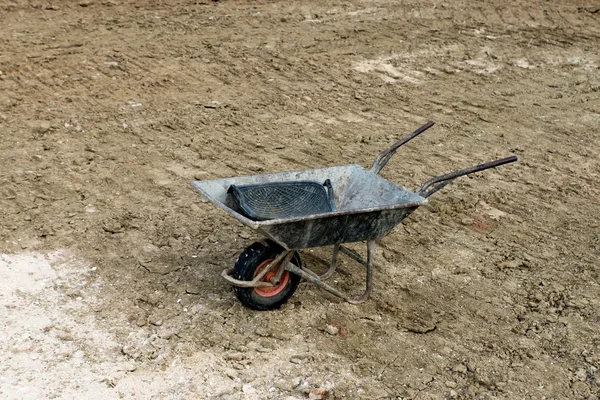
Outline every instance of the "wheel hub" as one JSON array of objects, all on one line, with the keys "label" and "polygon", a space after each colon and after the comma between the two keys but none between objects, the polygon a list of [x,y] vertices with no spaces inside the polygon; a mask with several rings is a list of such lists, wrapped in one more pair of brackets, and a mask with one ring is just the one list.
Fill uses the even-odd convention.
[{"label": "wheel hub", "polygon": [[[279,264],[273,267],[270,271],[265,274],[262,281],[274,283],[274,286],[264,287],[257,287],[253,290],[259,295],[263,297],[271,297],[276,295],[282,291],[285,287],[289,279],[289,272],[284,270],[278,282],[272,282],[277,275],[281,266],[281,262]],[[253,275],[256,276],[273,261],[273,259],[269,259],[260,264]]]}]

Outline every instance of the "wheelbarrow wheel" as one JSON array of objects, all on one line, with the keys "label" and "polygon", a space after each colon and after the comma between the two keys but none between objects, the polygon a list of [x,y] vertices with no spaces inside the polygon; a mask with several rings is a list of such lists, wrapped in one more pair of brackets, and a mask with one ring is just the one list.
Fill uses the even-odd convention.
[{"label": "wheelbarrow wheel", "polygon": [[[250,288],[234,287],[235,294],[241,303],[245,306],[255,310],[262,311],[277,309],[289,299],[295,291],[302,277],[285,270],[281,276],[279,284],[272,287],[264,287]],[[265,242],[255,242],[241,253],[233,269],[233,278],[245,281],[251,281],[273,260],[285,250],[280,246],[272,241]],[[276,275],[281,265],[276,266],[264,276],[263,280],[268,281],[272,277]],[[301,269],[301,261],[298,253],[294,253],[291,262]]]}]

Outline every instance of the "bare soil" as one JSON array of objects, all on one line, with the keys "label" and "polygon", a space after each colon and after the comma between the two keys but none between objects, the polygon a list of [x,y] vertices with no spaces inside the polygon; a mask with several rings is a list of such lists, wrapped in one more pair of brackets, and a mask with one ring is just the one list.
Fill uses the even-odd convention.
[{"label": "bare soil", "polygon": [[[596,1],[332,1],[8,0],[0,3],[0,254],[0,398],[71,398],[374,399],[597,399],[600,394],[600,132],[600,10]],[[194,180],[356,163],[368,166],[379,151],[431,118],[437,125],[401,150],[381,174],[412,190],[433,175],[511,154],[519,155],[519,163],[463,179],[445,188],[377,245],[374,295],[359,306],[346,304],[305,283],[280,311],[258,313],[242,307],[219,275],[258,236],[203,199],[189,184]],[[358,293],[363,284],[363,271],[346,261],[333,279],[344,289]],[[304,262],[317,270],[329,255],[329,248],[303,252]]]}]

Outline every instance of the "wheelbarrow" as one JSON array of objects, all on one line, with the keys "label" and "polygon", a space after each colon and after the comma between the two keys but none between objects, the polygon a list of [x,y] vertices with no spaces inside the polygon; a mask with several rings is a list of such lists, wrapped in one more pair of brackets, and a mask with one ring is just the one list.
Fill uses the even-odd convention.
[{"label": "wheelbarrow", "polygon": [[[517,157],[513,156],[444,174],[428,180],[414,193],[381,177],[379,173],[395,153],[397,149],[435,124],[430,121],[379,154],[369,170],[355,164],[325,168],[191,182],[193,187],[203,194],[208,200],[247,226],[265,236],[265,240],[253,243],[242,252],[234,266],[222,272],[222,277],[232,284],[236,295],[243,305],[255,310],[269,310],[278,308],[292,296],[302,278],[349,303],[357,304],[366,301],[372,292],[375,241],[384,236],[420,206],[428,203],[427,198],[449,184],[456,178],[516,161]],[[233,188],[324,181],[331,186],[331,209],[325,212],[292,215],[261,220],[253,218],[230,203],[230,196]],[[340,252],[366,267],[366,287],[362,295],[355,297],[341,291],[324,281],[335,273]],[[333,245],[333,253],[330,266],[325,274],[320,275],[303,266],[298,250]],[[364,242],[368,243],[366,261],[343,243]]]}]

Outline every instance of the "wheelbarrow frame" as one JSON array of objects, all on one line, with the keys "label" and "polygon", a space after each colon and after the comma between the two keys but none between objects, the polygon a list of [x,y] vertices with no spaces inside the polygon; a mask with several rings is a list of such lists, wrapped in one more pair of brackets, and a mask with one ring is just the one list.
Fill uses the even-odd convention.
[{"label": "wheelbarrow frame", "polygon": [[[235,279],[232,275],[233,269],[222,270],[222,277],[235,286],[242,288],[272,287],[278,285],[285,270],[295,274],[334,295],[354,304],[364,302],[372,293],[375,240],[383,237],[421,205],[427,204],[427,198],[446,186],[456,178],[516,161],[516,157],[512,156],[434,177],[427,181],[414,193],[381,177],[379,173],[399,148],[435,124],[430,121],[377,155],[369,171],[355,164],[336,167],[211,180],[192,182],[193,186],[214,204],[244,224],[279,244],[283,251],[264,268],[250,281]],[[322,181],[329,178],[336,189],[336,203],[342,203],[336,211],[320,214],[292,218],[263,221],[253,221],[228,206],[225,193],[231,184],[244,184],[299,180],[303,179]],[[340,291],[325,282],[336,270],[340,252],[366,267],[366,288],[360,296],[354,297]],[[290,262],[296,252],[301,249],[333,245],[333,253],[330,267],[326,273],[320,276],[306,267],[301,268]],[[366,261],[342,243],[367,241],[367,257]],[[278,265],[282,266],[268,281],[264,281],[265,275]],[[367,186],[367,190],[362,189],[361,185]]]}]

